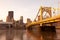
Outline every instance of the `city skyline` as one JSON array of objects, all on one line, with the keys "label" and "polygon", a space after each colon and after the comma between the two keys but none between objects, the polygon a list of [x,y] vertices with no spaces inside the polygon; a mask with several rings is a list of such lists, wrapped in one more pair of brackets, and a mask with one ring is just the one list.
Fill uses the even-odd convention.
[{"label": "city skyline", "polygon": [[[1,20],[6,21],[6,18],[8,14],[8,11],[14,11],[14,18],[15,20],[19,20],[21,15],[22,16],[24,17],[24,22],[26,22],[26,19],[29,18],[32,20],[34,19],[41,5],[42,6],[47,6],[54,7],[58,7],[58,1],[60,0],[0,0],[0,20],[3,19]],[[54,6],[54,4],[55,4],[55,5]]]}]

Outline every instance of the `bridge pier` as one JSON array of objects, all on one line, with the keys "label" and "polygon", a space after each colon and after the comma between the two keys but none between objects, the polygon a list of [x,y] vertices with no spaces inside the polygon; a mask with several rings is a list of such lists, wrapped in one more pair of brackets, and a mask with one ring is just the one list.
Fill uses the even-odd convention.
[{"label": "bridge pier", "polygon": [[41,34],[43,35],[41,35],[43,39],[44,40],[55,40],[56,36],[56,30],[55,26],[42,26],[41,29]]},{"label": "bridge pier", "polygon": [[30,26],[28,29],[28,32],[31,32],[29,33],[35,37],[37,37],[42,38],[39,40],[55,40],[56,36],[56,28],[57,27],[53,26],[49,25],[51,26],[47,25],[42,26],[38,25],[32,25],[34,26]]}]

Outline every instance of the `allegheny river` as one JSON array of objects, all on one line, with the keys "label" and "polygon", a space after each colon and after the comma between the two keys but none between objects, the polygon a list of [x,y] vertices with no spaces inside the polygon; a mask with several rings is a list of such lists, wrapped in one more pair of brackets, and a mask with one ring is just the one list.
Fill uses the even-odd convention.
[{"label": "allegheny river", "polygon": [[[41,34],[36,31],[35,33],[37,34],[35,34],[31,33],[26,30],[14,30],[12,29],[8,30],[10,29],[4,30],[1,29],[0,32],[0,40],[41,40],[42,39],[40,35]],[[60,40],[60,29],[56,29],[56,33],[55,38],[53,37],[51,37],[55,40]],[[47,32],[46,34],[48,34]]]}]

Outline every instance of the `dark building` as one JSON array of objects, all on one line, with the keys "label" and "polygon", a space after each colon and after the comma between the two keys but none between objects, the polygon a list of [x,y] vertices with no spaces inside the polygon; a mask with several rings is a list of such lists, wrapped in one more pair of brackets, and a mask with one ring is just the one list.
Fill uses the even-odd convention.
[{"label": "dark building", "polygon": [[15,29],[25,29],[25,23],[23,21],[23,16],[21,16],[19,20],[15,21],[14,25],[13,25]]},{"label": "dark building", "polygon": [[21,16],[20,19],[19,23],[22,24],[23,24],[23,16]]},{"label": "dark building", "polygon": [[12,22],[12,19],[15,19],[13,18],[14,12],[13,11],[9,11],[8,14],[6,21],[7,22]]},{"label": "dark building", "polygon": [[27,18],[27,24],[31,23],[32,22],[30,18]]},{"label": "dark building", "polygon": [[8,15],[10,18],[11,20],[13,17],[13,13],[15,12],[12,11],[10,11],[9,10]]}]

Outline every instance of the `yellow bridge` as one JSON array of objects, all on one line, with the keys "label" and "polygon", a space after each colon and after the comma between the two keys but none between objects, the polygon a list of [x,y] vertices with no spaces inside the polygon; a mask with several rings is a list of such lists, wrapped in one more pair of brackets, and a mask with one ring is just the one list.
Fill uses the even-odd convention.
[{"label": "yellow bridge", "polygon": [[[55,26],[60,26],[60,25],[57,24],[60,24],[60,14],[58,13],[57,15],[55,14],[57,16],[53,16],[52,18],[52,9],[54,9],[53,14],[55,13],[54,11],[58,10],[59,11],[60,9],[58,8],[45,7],[40,7],[39,12],[38,12],[40,17],[39,17],[40,19],[41,20],[37,21],[30,23],[26,26],[27,28],[33,26],[34,25],[38,25],[38,23],[41,27],[42,26],[46,24],[50,24],[51,26],[55,25],[53,26],[57,25]],[[44,12],[45,14],[46,17],[44,19]],[[49,16],[46,16],[47,13]],[[56,28],[60,28],[60,27],[56,27]],[[37,19],[37,18],[38,17],[34,18]],[[38,16],[38,15],[37,14],[37,16]],[[54,25],[51,25],[52,24]]]},{"label": "yellow bridge", "polygon": [[[26,28],[29,33],[34,35],[34,34],[39,36],[40,35],[40,37],[41,39],[40,40],[54,40],[56,38],[56,34],[57,32],[56,32],[56,29],[59,29],[60,28],[60,13],[59,12],[60,12],[60,9],[59,8],[52,8],[52,7],[40,7],[39,11],[38,12],[36,17],[33,22],[30,21],[30,22],[27,23]],[[38,34],[40,34],[38,35]]]}]

